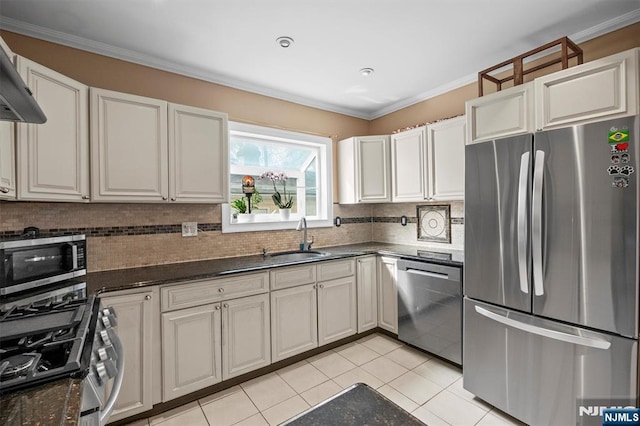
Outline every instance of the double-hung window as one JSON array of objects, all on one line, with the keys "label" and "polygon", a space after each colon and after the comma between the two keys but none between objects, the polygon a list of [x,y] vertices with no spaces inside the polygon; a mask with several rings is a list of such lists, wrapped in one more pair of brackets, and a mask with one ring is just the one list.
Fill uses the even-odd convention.
[{"label": "double-hung window", "polygon": [[[241,123],[229,122],[230,131],[229,138],[230,203],[222,205],[222,232],[241,232],[259,230],[290,229],[295,227],[301,217],[306,217],[309,227],[332,226],[332,142],[330,138]],[[253,194],[249,201],[243,192],[242,180],[244,176],[250,176],[254,178],[257,194]],[[280,201],[293,200],[289,217],[285,219],[273,197],[276,192],[280,194]],[[259,177],[273,173],[277,178]]]}]

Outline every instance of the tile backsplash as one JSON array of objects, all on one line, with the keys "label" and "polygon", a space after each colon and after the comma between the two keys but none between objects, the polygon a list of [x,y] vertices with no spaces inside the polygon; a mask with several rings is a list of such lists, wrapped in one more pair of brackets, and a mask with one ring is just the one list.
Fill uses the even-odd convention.
[{"label": "tile backsplash", "polygon": [[[294,230],[225,234],[221,233],[221,209],[219,205],[179,204],[97,204],[10,202],[0,202],[0,238],[20,235],[25,227],[34,226],[40,228],[43,235],[83,233],[87,235],[88,271],[96,271],[247,255],[262,253],[263,247],[268,247],[271,252],[297,249],[302,234]],[[372,241],[371,205],[340,206],[336,204],[334,208],[334,216],[340,216],[346,219],[341,227],[319,228],[309,228],[309,235],[315,238],[314,248]],[[196,237],[181,237],[181,222],[197,222],[201,230]]]},{"label": "tile backsplash", "polygon": [[[221,230],[221,209],[219,205],[159,204],[93,204],[14,202],[0,202],[0,238],[20,235],[24,227],[37,226],[44,235],[82,233],[87,234],[88,271],[96,271],[247,255],[262,253],[263,246],[272,252],[296,249],[302,235],[294,230],[223,234]],[[451,202],[451,244],[417,241],[417,206],[425,203],[334,205],[334,215],[343,218],[341,227],[309,228],[309,235],[315,238],[315,248],[375,241],[424,246],[425,248],[462,249],[464,231],[463,206],[461,202]],[[199,232],[197,237],[181,237],[181,222],[198,222]],[[410,219],[407,226],[402,226],[399,219],[403,215]]]},{"label": "tile backsplash", "polygon": [[[372,212],[373,218],[373,241],[415,245],[433,249],[464,249],[464,201],[451,201],[451,202],[383,204],[374,204]],[[451,243],[429,242],[418,240],[418,230],[417,207],[430,204],[450,204],[450,221]],[[402,226],[400,219],[404,215],[408,220],[407,226]]]}]

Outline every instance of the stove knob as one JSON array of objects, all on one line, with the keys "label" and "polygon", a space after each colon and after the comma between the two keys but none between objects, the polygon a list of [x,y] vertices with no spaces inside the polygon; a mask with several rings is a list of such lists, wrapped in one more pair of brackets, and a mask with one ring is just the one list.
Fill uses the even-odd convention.
[{"label": "stove knob", "polygon": [[113,346],[104,346],[106,347],[101,347],[97,349],[96,354],[98,358],[100,361],[104,361],[110,359],[114,360],[117,359],[117,355]]},{"label": "stove knob", "polygon": [[99,334],[104,345],[108,346],[112,346],[111,339],[111,332],[110,334],[111,329],[107,329],[109,330],[101,330]]},{"label": "stove knob", "polygon": [[105,362],[98,362],[95,366],[95,370],[99,380],[100,384],[104,384],[108,382],[109,378],[106,367],[104,363]]},{"label": "stove knob", "polygon": [[103,316],[110,316],[117,317],[115,310],[114,311],[113,307],[106,307],[108,308],[103,308],[101,312]]},{"label": "stove knob", "polygon": [[101,319],[102,322],[105,328],[111,328],[116,326],[117,322],[114,316],[110,315],[103,315]]}]

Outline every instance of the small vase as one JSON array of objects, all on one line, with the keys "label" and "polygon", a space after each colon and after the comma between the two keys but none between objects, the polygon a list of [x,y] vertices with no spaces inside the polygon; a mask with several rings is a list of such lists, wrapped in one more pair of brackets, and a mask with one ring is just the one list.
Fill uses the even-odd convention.
[{"label": "small vase", "polygon": [[290,217],[291,212],[291,208],[281,208],[280,210],[280,214],[281,220],[286,221],[288,221]]}]

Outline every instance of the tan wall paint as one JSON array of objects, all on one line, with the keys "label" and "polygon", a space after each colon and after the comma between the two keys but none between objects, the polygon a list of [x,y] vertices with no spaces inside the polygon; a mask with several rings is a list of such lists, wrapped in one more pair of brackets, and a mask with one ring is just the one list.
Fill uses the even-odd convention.
[{"label": "tan wall paint", "polygon": [[[410,106],[371,121],[368,134],[388,134],[398,129],[450,117],[464,113],[465,101],[479,97],[477,83],[473,83]],[[588,41],[579,45],[584,53],[584,63],[635,47],[640,47],[640,23],[637,23]],[[549,73],[561,69],[550,67],[536,76]],[[491,93],[489,85],[485,83],[485,93]]]},{"label": "tan wall paint", "polygon": [[[351,136],[368,134],[369,121],[309,107],[208,82],[56,44],[5,31],[0,31],[1,35],[14,53],[21,55],[89,86],[113,90],[165,100],[172,102],[226,112],[231,120],[259,124],[267,126],[332,137],[334,142],[334,164],[336,163],[337,141]],[[334,166],[334,199],[337,203],[337,174]]]}]

